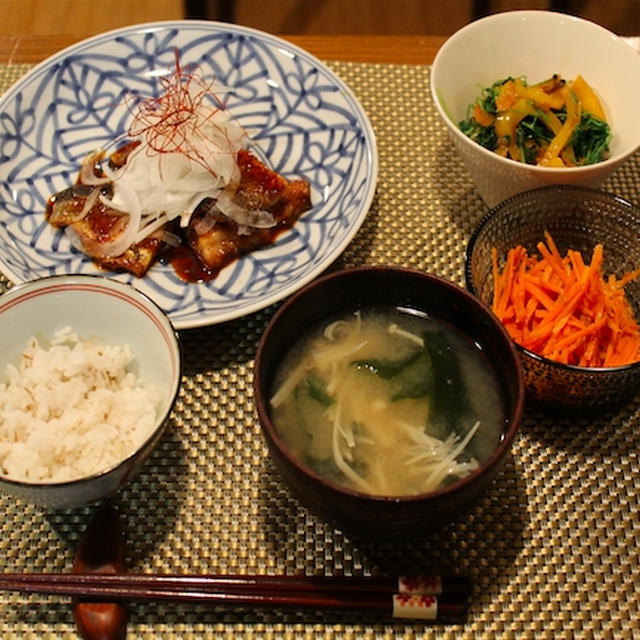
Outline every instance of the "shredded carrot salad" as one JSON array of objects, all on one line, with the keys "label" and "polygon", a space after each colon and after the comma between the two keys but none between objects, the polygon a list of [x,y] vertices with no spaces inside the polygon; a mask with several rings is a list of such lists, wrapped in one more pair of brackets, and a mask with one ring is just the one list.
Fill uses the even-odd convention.
[{"label": "shredded carrot salad", "polygon": [[624,291],[624,285],[640,275],[640,268],[617,278],[612,274],[605,278],[602,272],[603,248],[601,244],[595,245],[589,264],[585,264],[580,251],[568,250],[564,257],[560,254],[550,234],[545,232],[544,241],[537,244],[538,255],[531,255],[520,245],[509,250],[503,268],[499,269],[497,250],[492,248],[492,273],[494,288],[492,308],[514,341],[524,348],[555,361],[572,365],[590,367],[608,367],[624,365],[640,360],[640,330]]}]

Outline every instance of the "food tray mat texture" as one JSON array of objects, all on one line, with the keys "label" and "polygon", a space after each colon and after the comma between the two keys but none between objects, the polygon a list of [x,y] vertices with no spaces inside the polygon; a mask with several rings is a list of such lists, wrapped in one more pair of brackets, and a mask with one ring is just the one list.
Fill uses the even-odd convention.
[{"label": "food tray mat texture", "polygon": [[[218,610],[204,607],[146,603],[131,604],[128,638],[150,638],[436,638],[640,638],[639,503],[640,404],[638,400],[593,419],[558,419],[528,409],[520,434],[494,483],[467,515],[422,538],[391,543],[353,539],[312,516],[284,489],[268,457],[252,401],[252,363],[258,340],[276,305],[240,320],[182,332],[184,367],[182,387],[165,436],[139,476],[113,499],[124,519],[129,570],[139,572],[291,573],[350,575],[415,572],[468,575],[475,584],[467,623],[447,627],[397,623],[356,612],[344,613]],[[462,284],[464,251],[471,232],[486,210],[446,134],[429,96],[429,67],[329,62],[329,66],[350,86],[369,115],[379,144],[380,171],[376,196],[366,222],[333,268],[370,264],[396,264],[425,270]],[[70,571],[78,540],[96,506],[51,513],[2,496],[1,570],[5,571]],[[77,638],[67,599],[0,593],[0,638]],[[636,154],[604,187],[636,203],[640,201],[640,157]],[[26,64],[0,67],[0,90],[4,90],[30,67]]]}]

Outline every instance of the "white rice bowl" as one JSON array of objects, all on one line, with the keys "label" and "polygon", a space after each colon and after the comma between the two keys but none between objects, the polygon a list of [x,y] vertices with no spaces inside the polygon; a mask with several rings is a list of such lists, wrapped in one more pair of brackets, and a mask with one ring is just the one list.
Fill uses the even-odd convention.
[{"label": "white rice bowl", "polygon": [[139,448],[150,435],[155,427],[162,395],[159,389],[138,379],[130,368],[136,356],[128,345],[106,345],[81,339],[67,326],[55,333],[50,345],[43,345],[33,336],[22,352],[19,364],[8,363],[0,383],[0,473],[8,479],[26,482],[67,482],[109,469]]},{"label": "white rice bowl", "polygon": [[[179,337],[166,313],[132,285],[100,276],[74,275],[48,277],[17,285],[0,295],[0,478],[0,490],[25,502],[53,509],[76,507],[96,502],[121,490],[138,472],[164,435],[180,388],[182,363]],[[20,365],[25,356],[33,366]]]}]

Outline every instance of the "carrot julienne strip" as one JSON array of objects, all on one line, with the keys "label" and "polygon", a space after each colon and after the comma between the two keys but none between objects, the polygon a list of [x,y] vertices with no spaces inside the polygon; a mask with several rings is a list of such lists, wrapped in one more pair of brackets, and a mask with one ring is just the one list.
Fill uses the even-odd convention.
[{"label": "carrot julienne strip", "polygon": [[612,274],[605,278],[602,272],[603,260],[603,246],[597,243],[587,264],[578,250],[570,250],[562,257],[549,231],[545,231],[544,240],[537,244],[538,255],[529,255],[522,245],[517,245],[508,251],[500,270],[497,249],[491,250],[491,267],[494,289],[492,308],[511,336],[521,346],[544,356],[566,364],[594,367],[619,366],[640,360],[640,329],[624,291],[624,286],[640,276],[640,268],[628,272],[618,278]]}]

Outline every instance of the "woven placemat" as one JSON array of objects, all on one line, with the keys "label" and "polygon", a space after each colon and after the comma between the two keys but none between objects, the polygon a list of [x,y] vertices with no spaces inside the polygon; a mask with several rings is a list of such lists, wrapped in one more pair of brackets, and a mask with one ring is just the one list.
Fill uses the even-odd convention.
[{"label": "woven placemat", "polygon": [[[475,585],[467,624],[449,627],[388,623],[356,613],[333,616],[273,611],[243,612],[158,604],[133,604],[129,628],[130,638],[406,638],[640,638],[639,509],[640,401],[590,420],[557,419],[528,410],[519,436],[499,475],[477,505],[466,516],[421,539],[396,543],[377,543],[354,540],[312,516],[288,494],[270,463],[252,403],[251,382],[254,350],[274,307],[234,322],[182,332],[185,374],[167,433],[139,476],[116,496],[127,533],[127,563],[135,571],[250,573],[368,574],[422,570],[469,576]],[[464,246],[485,209],[445,133],[429,97],[429,67],[344,63],[329,63],[355,92],[369,115],[378,140],[380,169],[376,199],[363,226],[336,266],[390,263],[423,269],[462,284]],[[1,496],[0,564],[3,571],[69,571],[77,541],[95,507],[51,513]],[[0,637],[77,637],[66,599],[0,594]],[[604,187],[640,203],[640,157],[637,153]],[[0,66],[0,91],[5,89],[28,69],[28,65]]]}]

